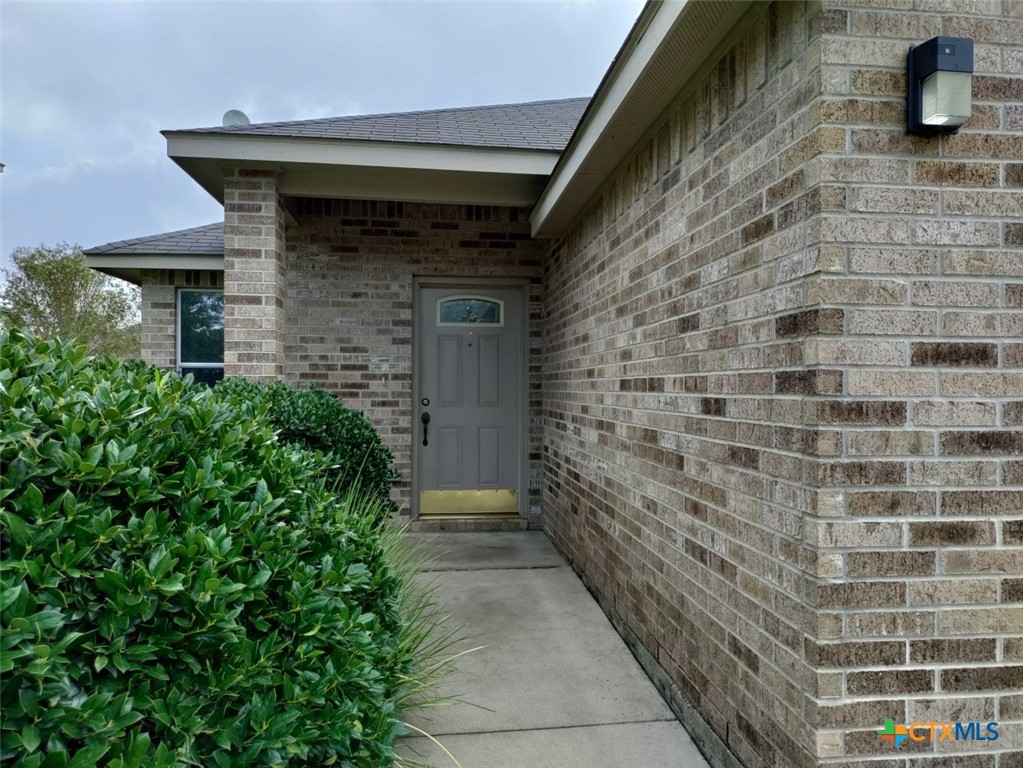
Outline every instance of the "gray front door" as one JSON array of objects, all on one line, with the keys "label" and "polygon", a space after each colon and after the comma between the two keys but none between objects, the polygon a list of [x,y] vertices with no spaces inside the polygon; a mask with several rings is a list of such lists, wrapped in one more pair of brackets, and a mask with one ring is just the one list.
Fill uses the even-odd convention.
[{"label": "gray front door", "polygon": [[414,426],[417,451],[418,512],[422,516],[448,516],[505,515],[521,513],[524,405],[523,352],[523,323],[521,291],[515,288],[420,287],[418,318],[418,400]]}]

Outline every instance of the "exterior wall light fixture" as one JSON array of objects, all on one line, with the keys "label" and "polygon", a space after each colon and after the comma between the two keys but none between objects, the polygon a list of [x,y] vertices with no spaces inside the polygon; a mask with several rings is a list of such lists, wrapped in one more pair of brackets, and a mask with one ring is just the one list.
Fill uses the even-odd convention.
[{"label": "exterior wall light fixture", "polygon": [[945,133],[955,133],[971,115],[972,99],[972,74],[974,67],[974,48],[972,39],[966,38],[939,36],[909,49],[907,69],[907,133],[923,136],[933,136]]}]

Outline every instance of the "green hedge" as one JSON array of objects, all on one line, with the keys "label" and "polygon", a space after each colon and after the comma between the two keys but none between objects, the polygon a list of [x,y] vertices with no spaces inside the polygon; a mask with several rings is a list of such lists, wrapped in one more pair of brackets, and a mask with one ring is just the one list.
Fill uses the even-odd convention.
[{"label": "green hedge", "polygon": [[353,493],[339,499],[325,485],[326,458],[278,441],[262,409],[231,388],[207,390],[155,369],[87,358],[84,349],[14,331],[0,335],[0,463],[0,543],[4,552],[0,588],[0,762],[5,766],[215,766],[332,764],[363,767],[389,765],[398,724],[395,709],[410,662],[406,626],[401,619],[403,578],[388,562],[378,500]]},{"label": "green hedge", "polygon": [[391,452],[382,442],[372,423],[361,413],[345,407],[335,396],[314,387],[297,390],[281,382],[256,382],[240,378],[231,378],[218,383],[217,389],[253,403],[267,405],[267,417],[278,428],[280,439],[331,455],[337,468],[333,478],[338,490],[358,487],[377,495],[382,499],[388,512],[395,512],[397,507],[389,501],[392,482],[397,478]]}]

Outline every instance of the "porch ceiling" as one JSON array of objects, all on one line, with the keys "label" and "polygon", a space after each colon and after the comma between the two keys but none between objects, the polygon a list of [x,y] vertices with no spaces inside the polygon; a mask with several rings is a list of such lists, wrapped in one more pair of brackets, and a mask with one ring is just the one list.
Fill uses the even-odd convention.
[{"label": "porch ceiling", "polygon": [[367,199],[449,203],[531,206],[539,197],[558,159],[558,151],[409,144],[372,141],[327,140],[289,137],[246,136],[185,132],[166,132],[169,156],[218,201],[223,202],[223,173],[229,168],[273,169],[279,174],[278,189],[281,196]]}]

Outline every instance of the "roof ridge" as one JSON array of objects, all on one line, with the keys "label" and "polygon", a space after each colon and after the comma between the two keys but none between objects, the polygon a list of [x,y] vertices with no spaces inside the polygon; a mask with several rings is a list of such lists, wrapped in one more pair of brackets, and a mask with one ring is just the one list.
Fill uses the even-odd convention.
[{"label": "roof ridge", "polygon": [[[405,117],[445,113],[453,113],[514,107],[525,107],[554,104],[562,104],[581,101],[587,101],[592,97],[584,96],[556,99],[537,100],[526,102],[519,102],[429,109],[398,112],[391,112],[351,115],[340,115],[328,117],[254,123],[234,129],[241,131],[251,127],[284,127],[302,124],[307,125],[342,120],[356,121],[394,117]],[[189,129],[179,129],[173,132],[224,130],[224,126],[206,126]]]}]

